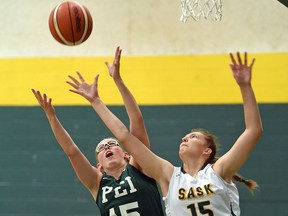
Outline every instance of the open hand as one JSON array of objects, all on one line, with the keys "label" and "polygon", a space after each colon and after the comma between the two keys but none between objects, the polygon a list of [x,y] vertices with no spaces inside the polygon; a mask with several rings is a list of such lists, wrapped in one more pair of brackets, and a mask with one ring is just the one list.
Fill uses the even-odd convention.
[{"label": "open hand", "polygon": [[73,82],[67,81],[65,82],[67,83],[75,89],[69,89],[69,91],[73,92],[82,96],[88,100],[90,102],[92,102],[95,98],[99,97],[98,92],[98,79],[99,75],[96,75],[96,76],[93,83],[91,84],[86,83],[86,82],[82,76],[79,72],[76,72],[78,76],[80,81],[79,81],[75,78],[73,76],[69,75],[68,76],[72,81]]},{"label": "open hand", "polygon": [[230,57],[232,62],[232,64],[230,64],[231,70],[232,68],[233,75],[238,85],[252,84],[251,83],[252,73],[251,75],[253,64],[254,66],[255,58],[253,58],[251,63],[252,64],[248,65],[247,61],[247,52],[244,53],[244,63],[242,60],[239,52],[237,52],[237,56],[238,64],[236,61],[232,53],[230,53]]},{"label": "open hand", "polygon": [[53,106],[52,105],[52,98],[49,98],[44,92],[43,96],[40,92],[41,91],[37,91],[33,89],[32,90],[32,91],[39,104],[43,109],[48,116],[51,115],[55,115],[55,110]]},{"label": "open hand", "polygon": [[112,64],[111,65],[106,61],[105,63],[108,69],[109,73],[109,74],[114,80],[117,79],[121,79],[120,74],[120,63],[122,48],[121,50],[119,46],[116,49],[114,59]]}]

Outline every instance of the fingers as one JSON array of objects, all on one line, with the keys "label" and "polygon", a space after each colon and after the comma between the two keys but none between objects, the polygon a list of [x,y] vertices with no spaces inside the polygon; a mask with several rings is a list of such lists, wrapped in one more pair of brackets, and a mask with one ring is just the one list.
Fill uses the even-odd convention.
[{"label": "fingers", "polygon": [[121,58],[122,49],[119,48],[118,54],[117,58],[119,62]]},{"label": "fingers", "polygon": [[36,95],[36,91],[33,89],[31,89],[35,97],[37,98]]},{"label": "fingers", "polygon": [[49,98],[48,105],[51,106],[52,102],[52,98]]},{"label": "fingers", "polygon": [[94,79],[94,83],[97,87],[98,83],[99,74],[97,74]]},{"label": "fingers", "polygon": [[114,57],[117,58],[115,57],[119,58],[121,55],[122,50],[119,45],[116,49]]},{"label": "fingers", "polygon": [[75,85],[75,84],[68,81],[65,82],[74,88],[74,89],[78,89],[78,85]]},{"label": "fingers", "polygon": [[[65,82],[67,83],[74,87],[75,88],[81,84],[77,79],[70,75],[67,76],[75,83],[72,83],[68,81]],[[86,81],[84,79],[80,72],[76,71],[78,72],[76,72],[79,78],[82,83]]]},{"label": "fingers", "polygon": [[51,105],[52,101],[52,99],[48,97],[44,92],[43,96],[42,98],[42,93],[41,95],[40,91],[35,91],[37,90],[32,89],[32,91],[38,102],[42,107],[46,105],[46,104]]},{"label": "fingers", "polygon": [[47,102],[47,96],[44,92],[43,99],[44,97],[44,102]]},{"label": "fingers", "polygon": [[109,63],[109,62],[106,61],[104,62],[107,68],[109,69],[111,67]]},{"label": "fingers", "polygon": [[79,91],[71,89],[69,89],[69,91],[77,94],[81,95],[79,92]]},{"label": "fingers", "polygon": [[248,66],[247,65],[247,52],[244,52],[244,65]]},{"label": "fingers", "polygon": [[114,57],[115,59],[118,55],[120,48],[118,45],[115,51]]},{"label": "fingers", "polygon": [[72,76],[70,75],[67,76],[74,82],[74,86],[76,83],[76,86],[80,85],[80,82],[77,82],[79,81]]},{"label": "fingers", "polygon": [[45,105],[46,105],[50,106],[52,102],[52,99],[48,97],[48,95],[44,93],[43,98],[44,96],[44,101]]},{"label": "fingers", "polygon": [[[67,85],[68,84],[74,88],[74,89],[78,89],[81,84],[77,79],[70,75],[67,76],[74,82],[66,81]],[[84,83],[85,81],[81,74],[79,73],[81,72],[76,71],[78,72],[76,72],[81,82]]]},{"label": "fingers", "polygon": [[253,58],[251,63],[249,67],[252,69],[250,70],[252,70],[255,60],[255,58]]},{"label": "fingers", "polygon": [[242,65],[242,62],[241,57],[239,52],[236,53],[236,54],[238,62],[238,64],[236,61],[233,54],[231,53],[229,53],[231,60],[233,64],[233,68],[234,67],[239,64],[240,65]]},{"label": "fingers", "polygon": [[[230,57],[234,67],[238,65],[240,66],[245,65],[243,66],[248,66],[248,56],[247,52],[244,52],[244,64],[243,64],[241,56],[239,52],[236,53],[237,57],[237,61],[235,59],[232,53],[229,53]],[[252,62],[249,67],[252,67],[254,63],[255,59],[253,59]],[[238,63],[236,62],[238,61]]]},{"label": "fingers", "polygon": [[241,57],[239,52],[237,52],[237,56],[239,65],[242,65],[242,62]]},{"label": "fingers", "polygon": [[97,74],[94,79],[95,82],[98,83],[99,75],[100,74]]},{"label": "fingers", "polygon": [[32,89],[32,91],[34,95],[40,104],[41,104],[41,101],[43,101],[40,91],[35,91],[37,90]]},{"label": "fingers", "polygon": [[81,74],[79,73],[81,72],[76,71],[78,72],[76,72],[79,78],[82,83],[85,82],[85,81]]},{"label": "fingers", "polygon": [[231,60],[234,66],[235,65],[237,64],[232,53],[229,53]]},{"label": "fingers", "polygon": [[121,57],[122,49],[121,50],[119,46],[118,46],[115,52],[114,60],[114,64],[116,64],[120,62]]}]

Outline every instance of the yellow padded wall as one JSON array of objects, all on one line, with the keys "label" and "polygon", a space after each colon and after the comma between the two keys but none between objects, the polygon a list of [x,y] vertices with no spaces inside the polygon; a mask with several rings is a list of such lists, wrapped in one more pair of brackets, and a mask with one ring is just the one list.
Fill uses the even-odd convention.
[{"label": "yellow padded wall", "polygon": [[[137,99],[138,103],[144,105],[179,104],[212,104],[241,103],[240,93],[231,73],[230,66],[230,59],[228,55],[147,56],[129,57],[123,56],[121,62],[121,72],[123,78]],[[36,105],[36,102],[31,92],[31,87],[46,93],[52,97],[55,105],[84,105],[88,103],[78,95],[74,95],[68,91],[70,86],[64,82],[68,79],[68,74],[76,75],[75,71],[80,71],[90,84],[93,80],[94,76],[98,73],[100,74],[99,83],[99,89],[100,95],[106,104],[122,104],[122,100],[112,80],[109,76],[107,69],[104,63],[106,60],[110,61],[114,58],[110,57],[32,58],[22,58],[0,59],[0,64],[1,68],[0,79],[2,83],[0,87],[1,94],[0,99],[0,105]],[[255,56],[256,60],[253,70],[253,84],[257,97],[259,103],[288,103],[288,53],[271,53],[259,54],[249,53],[248,57],[251,63],[251,58]]]}]

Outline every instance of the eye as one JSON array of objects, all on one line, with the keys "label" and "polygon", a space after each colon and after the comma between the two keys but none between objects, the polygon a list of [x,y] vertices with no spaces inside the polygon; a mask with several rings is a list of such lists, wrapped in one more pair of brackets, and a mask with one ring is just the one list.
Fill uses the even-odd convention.
[{"label": "eye", "polygon": [[107,144],[111,147],[118,146],[120,145],[115,141],[109,141]]},{"label": "eye", "polygon": [[103,149],[104,151],[104,148],[105,144],[102,144],[98,146],[96,150],[98,153],[102,151]]},{"label": "eye", "polygon": [[106,143],[111,146],[116,144],[116,142],[114,141],[110,141]]}]

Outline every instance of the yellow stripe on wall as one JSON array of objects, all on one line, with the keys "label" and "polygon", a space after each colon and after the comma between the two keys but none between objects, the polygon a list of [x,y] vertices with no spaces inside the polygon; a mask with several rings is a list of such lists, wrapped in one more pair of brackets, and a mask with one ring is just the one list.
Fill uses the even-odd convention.
[{"label": "yellow stripe on wall", "polygon": [[[136,98],[139,104],[146,105],[189,104],[223,104],[240,103],[242,102],[239,88],[234,80],[229,66],[230,60],[229,55],[192,55],[190,56],[147,56],[139,57],[123,56],[121,60],[121,74],[126,83]],[[74,58],[28,58],[0,59],[0,66],[1,70],[0,77],[1,82],[0,89],[1,93],[0,100],[0,105],[24,106],[37,105],[36,101],[31,91],[31,87],[46,93],[53,98],[54,105],[87,105],[88,103],[81,97],[68,91],[70,87],[66,82],[68,74],[76,75],[75,71],[80,71],[89,83],[93,82],[94,76],[98,73],[100,74],[99,83],[99,93],[104,102],[109,105],[116,105],[123,104],[120,96],[112,80],[109,76],[107,69],[104,63],[107,60],[111,62],[114,57],[84,57]],[[256,58],[253,70],[253,86],[259,103],[288,103],[288,53],[268,53],[266,54],[249,54],[250,60],[252,56]]]}]

